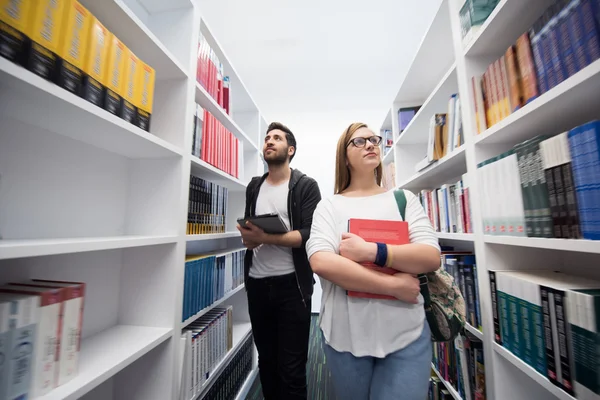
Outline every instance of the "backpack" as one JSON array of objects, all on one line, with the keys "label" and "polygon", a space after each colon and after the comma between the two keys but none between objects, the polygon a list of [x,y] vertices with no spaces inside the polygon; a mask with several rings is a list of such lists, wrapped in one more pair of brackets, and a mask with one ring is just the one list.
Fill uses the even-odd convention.
[{"label": "backpack", "polygon": [[[446,342],[454,340],[464,326],[466,318],[466,312],[464,299],[453,277],[441,268],[433,272],[418,275],[421,291],[424,301],[424,305],[426,316],[432,335],[432,341],[441,342]],[[404,221],[407,202],[404,190],[397,188],[394,192],[398,208]]]}]

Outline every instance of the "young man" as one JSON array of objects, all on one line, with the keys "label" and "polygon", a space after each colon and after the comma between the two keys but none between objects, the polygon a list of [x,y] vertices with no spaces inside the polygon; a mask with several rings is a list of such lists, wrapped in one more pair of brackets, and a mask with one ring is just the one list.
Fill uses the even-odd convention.
[{"label": "young man", "polygon": [[243,227],[238,225],[244,246],[248,249],[245,256],[245,279],[250,317],[254,339],[259,355],[259,370],[263,393],[266,400],[284,400],[307,399],[306,369],[311,312],[311,298],[314,280],[313,274],[304,248],[310,233],[313,213],[322,196],[315,180],[289,166],[296,152],[296,140],[291,131],[281,123],[271,123],[267,130],[263,146],[263,155],[269,171],[261,177],[254,177],[248,185],[246,192],[245,217],[277,212],[289,230],[283,234],[268,234],[251,223]]}]

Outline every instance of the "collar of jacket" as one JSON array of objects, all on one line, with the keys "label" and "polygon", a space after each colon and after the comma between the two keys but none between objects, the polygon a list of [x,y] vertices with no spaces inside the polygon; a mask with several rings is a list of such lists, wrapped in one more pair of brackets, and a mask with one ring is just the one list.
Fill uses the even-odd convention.
[{"label": "collar of jacket", "polygon": [[[296,169],[291,168],[291,174],[288,186],[289,191],[293,190],[296,185],[305,174],[300,171]],[[260,177],[254,178],[259,180],[258,185],[255,187],[258,189],[266,179],[268,175],[268,172],[266,173]]]}]

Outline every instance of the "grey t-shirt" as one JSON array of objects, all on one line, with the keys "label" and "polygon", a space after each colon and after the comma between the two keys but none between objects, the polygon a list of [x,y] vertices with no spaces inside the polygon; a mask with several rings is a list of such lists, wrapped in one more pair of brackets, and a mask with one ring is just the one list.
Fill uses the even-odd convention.
[{"label": "grey t-shirt", "polygon": [[[278,276],[293,273],[294,269],[293,257],[291,248],[273,245],[264,244],[253,250],[253,259],[249,274],[252,278],[263,278],[273,276]],[[279,214],[289,232],[290,225],[287,207],[288,189],[289,181],[284,182],[275,186],[270,184],[265,180],[261,186],[257,200],[255,215],[271,213],[275,213]]]}]

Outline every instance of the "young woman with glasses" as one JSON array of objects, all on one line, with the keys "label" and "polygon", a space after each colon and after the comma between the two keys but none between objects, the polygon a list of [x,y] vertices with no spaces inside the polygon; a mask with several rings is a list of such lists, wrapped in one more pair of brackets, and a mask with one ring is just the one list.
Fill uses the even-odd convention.
[{"label": "young woman with glasses", "polygon": [[[310,238],[306,247],[312,269],[320,277],[323,291],[320,315],[320,327],[323,333],[327,364],[332,374],[337,398],[347,400],[382,400],[386,399],[423,400],[427,397],[431,358],[430,332],[425,316],[417,275],[436,270],[440,264],[440,250],[436,235],[417,197],[409,191],[405,191],[407,202],[405,214],[408,223],[410,245],[384,245],[386,252],[378,244],[366,242],[358,236],[346,232],[349,218],[402,221],[393,192],[381,188],[382,172],[380,148],[381,137],[374,134],[364,123],[354,123],[348,127],[339,139],[336,158],[335,195],[320,202],[314,213]],[[362,267],[359,262],[375,262],[396,269],[398,273],[390,275]],[[349,297],[346,291],[355,291],[392,296],[398,300]],[[385,252],[386,260],[381,260]]]}]

